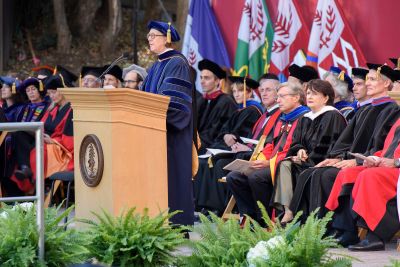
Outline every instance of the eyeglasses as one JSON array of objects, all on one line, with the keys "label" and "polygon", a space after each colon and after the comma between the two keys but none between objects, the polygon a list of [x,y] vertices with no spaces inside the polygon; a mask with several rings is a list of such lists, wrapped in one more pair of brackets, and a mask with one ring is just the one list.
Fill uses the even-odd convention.
[{"label": "eyeglasses", "polygon": [[156,36],[165,36],[161,34],[149,33],[145,36],[147,36],[147,39],[151,40],[155,39]]},{"label": "eyeglasses", "polygon": [[292,96],[297,94],[289,93],[287,94],[277,94],[277,98],[283,98],[289,95],[293,95]]},{"label": "eyeglasses", "polygon": [[124,82],[125,84],[139,82],[136,80],[125,80]]}]

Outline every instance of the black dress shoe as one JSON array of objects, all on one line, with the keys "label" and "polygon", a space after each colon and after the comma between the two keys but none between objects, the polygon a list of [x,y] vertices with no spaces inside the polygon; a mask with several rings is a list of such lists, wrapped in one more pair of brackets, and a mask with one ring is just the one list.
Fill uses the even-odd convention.
[{"label": "black dress shoe", "polygon": [[339,244],[344,247],[348,247],[350,245],[358,244],[359,240],[357,233],[348,231],[344,231],[344,233],[337,238],[338,244]]},{"label": "black dress shoe", "polygon": [[15,176],[18,180],[22,181],[26,179],[32,180],[33,173],[32,172],[30,168],[26,165],[22,165],[20,170],[16,170],[15,172]]},{"label": "black dress shoe", "polygon": [[360,242],[354,245],[347,246],[350,251],[378,251],[385,250],[385,243],[382,241],[372,241],[372,242],[367,239],[365,239]]}]

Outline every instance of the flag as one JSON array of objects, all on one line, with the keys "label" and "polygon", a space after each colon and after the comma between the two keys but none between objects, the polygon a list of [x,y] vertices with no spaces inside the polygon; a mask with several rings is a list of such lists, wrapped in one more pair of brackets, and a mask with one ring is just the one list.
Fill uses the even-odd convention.
[{"label": "flag", "polygon": [[288,66],[294,63],[302,67],[305,63],[305,53],[302,51],[306,49],[309,38],[309,30],[305,23],[305,22],[297,6],[296,0],[279,0],[277,18],[274,29],[274,37],[272,47],[270,72],[277,74],[281,82],[286,81],[288,76]]},{"label": "flag", "polygon": [[318,67],[319,73],[322,74],[330,68],[330,66],[336,66],[347,70],[348,73],[351,73],[351,67],[366,66],[366,61],[361,49],[351,30],[349,25],[340,7],[335,0],[318,0],[317,7],[314,17],[307,54],[307,64]]},{"label": "flag", "polygon": [[245,76],[248,75],[252,78],[258,80],[261,75],[268,72],[272,45],[273,33],[273,29],[267,7],[264,0],[246,0],[244,4],[238,35],[238,40],[235,59],[234,70],[233,75]]},{"label": "flag", "polygon": [[209,0],[192,0],[186,24],[185,33],[182,51],[182,54],[187,58],[190,65],[197,70],[197,77],[196,88],[201,92],[200,79],[200,72],[198,69],[198,62],[205,58],[206,58],[218,64],[222,67],[226,67],[229,69],[231,66],[226,48],[216,20],[210,6]]}]

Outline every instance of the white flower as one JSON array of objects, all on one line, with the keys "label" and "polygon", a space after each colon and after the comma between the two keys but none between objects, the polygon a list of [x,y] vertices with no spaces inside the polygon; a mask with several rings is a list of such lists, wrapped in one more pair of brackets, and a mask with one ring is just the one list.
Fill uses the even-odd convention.
[{"label": "white flower", "polygon": [[16,207],[18,207],[27,212],[28,211],[32,208],[33,208],[34,204],[31,202],[22,202],[24,203],[17,204],[17,205],[13,207],[13,209],[14,211]]},{"label": "white flower", "polygon": [[8,217],[8,213],[5,211],[4,211],[0,213],[0,218],[5,219],[9,218]]},{"label": "white flower", "polygon": [[249,267],[255,267],[256,260],[257,261],[263,260],[265,261],[269,259],[269,253],[268,248],[271,249],[278,246],[282,245],[285,243],[285,239],[281,236],[276,236],[266,241],[261,241],[257,243],[255,247],[250,249],[247,254],[247,260],[249,264]]}]

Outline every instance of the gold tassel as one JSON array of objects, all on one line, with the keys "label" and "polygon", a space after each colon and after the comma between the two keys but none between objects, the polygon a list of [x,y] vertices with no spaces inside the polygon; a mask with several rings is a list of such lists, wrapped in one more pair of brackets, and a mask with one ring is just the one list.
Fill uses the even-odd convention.
[{"label": "gold tassel", "polygon": [[397,60],[397,70],[400,70],[400,56]]},{"label": "gold tassel", "polygon": [[12,85],[12,94],[16,94],[16,81],[14,81]]},{"label": "gold tassel", "polygon": [[57,66],[55,66],[53,73],[54,76],[57,72]]},{"label": "gold tassel", "polygon": [[39,91],[42,92],[44,91],[43,84],[41,80],[39,80]]},{"label": "gold tassel", "polygon": [[247,91],[246,84],[246,78],[244,78],[244,88],[243,103],[243,108],[246,108],[246,95]]},{"label": "gold tassel", "polygon": [[58,75],[60,76],[63,86],[66,87],[67,87],[64,81],[64,79],[62,75],[60,74]]},{"label": "gold tassel", "polygon": [[170,26],[171,28],[171,22],[168,22],[167,38],[167,43],[169,43],[170,44],[172,40],[171,35],[171,31]]},{"label": "gold tassel", "polygon": [[339,73],[338,78],[339,80],[344,81],[345,70],[344,72],[343,70]]},{"label": "gold tassel", "polygon": [[381,78],[381,67],[378,67],[377,69],[377,73],[376,78],[379,79]]},{"label": "gold tassel", "polygon": [[213,164],[212,159],[210,156],[208,159],[208,164],[209,168],[213,168]]},{"label": "gold tassel", "polygon": [[79,87],[82,87],[82,73],[80,73],[79,80]]}]

